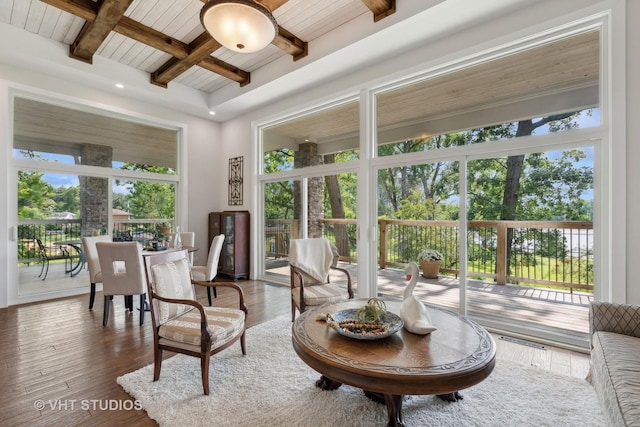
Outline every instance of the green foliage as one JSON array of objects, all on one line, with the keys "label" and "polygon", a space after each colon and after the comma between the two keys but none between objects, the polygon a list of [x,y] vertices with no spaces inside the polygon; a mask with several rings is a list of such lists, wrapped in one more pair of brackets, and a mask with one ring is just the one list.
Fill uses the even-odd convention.
[{"label": "green foliage", "polygon": [[42,178],[44,174],[37,172],[28,172],[18,171],[18,218],[23,219],[45,219],[52,215],[56,210],[56,202],[54,201],[55,189]]}]

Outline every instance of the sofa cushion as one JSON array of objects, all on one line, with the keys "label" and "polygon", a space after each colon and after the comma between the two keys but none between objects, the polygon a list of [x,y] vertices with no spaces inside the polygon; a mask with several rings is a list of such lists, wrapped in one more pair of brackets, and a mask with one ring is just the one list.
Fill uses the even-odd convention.
[{"label": "sofa cushion", "polygon": [[640,338],[604,331],[596,331],[592,337],[591,364],[591,381],[600,399],[608,426],[640,426]]}]

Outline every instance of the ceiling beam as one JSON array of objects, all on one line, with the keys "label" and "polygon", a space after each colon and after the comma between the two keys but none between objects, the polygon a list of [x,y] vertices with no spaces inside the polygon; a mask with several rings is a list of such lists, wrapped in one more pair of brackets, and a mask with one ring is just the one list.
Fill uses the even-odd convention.
[{"label": "ceiling beam", "polygon": [[[219,43],[215,42],[206,32],[189,45],[183,42],[125,16],[121,16],[112,29],[113,31],[175,57],[151,74],[151,82],[165,88],[171,79],[166,80],[171,74],[175,78],[191,66],[198,65],[208,70],[237,82],[242,86],[250,83],[250,73],[218,59],[209,57],[210,53],[201,58],[199,53],[193,51],[204,48],[208,45],[212,52],[220,47]],[[87,24],[97,20],[100,12],[97,3],[91,0],[41,0],[45,3],[86,20]],[[119,2],[131,4],[132,0],[116,0]],[[284,3],[284,0],[273,0],[272,3]],[[71,55],[73,57],[84,61],[85,59]],[[187,60],[181,64],[180,60]],[[159,74],[154,79],[155,73]],[[183,71],[177,72],[184,67]]]},{"label": "ceiling beam", "polygon": [[362,0],[365,5],[373,12],[374,18],[374,23],[396,12],[396,0]]},{"label": "ceiling beam", "polygon": [[307,56],[308,54],[308,44],[280,26],[279,28],[278,34],[272,43],[273,44],[292,56],[294,61],[296,61]]},{"label": "ceiling beam", "polygon": [[101,5],[94,20],[86,22],[75,40],[70,46],[69,53],[70,57],[92,64],[93,55],[111,32],[132,2],[134,0],[105,0]]},{"label": "ceiling beam", "polygon": [[207,56],[198,63],[199,66],[222,76],[240,83],[240,87],[243,87],[251,82],[249,72],[242,70],[212,56]]},{"label": "ceiling beam", "polygon": [[93,21],[97,15],[99,6],[96,2],[89,0],[42,0],[40,1],[88,21]]},{"label": "ceiling beam", "polygon": [[210,55],[214,51],[221,47],[221,44],[214,39],[206,32],[196,38],[189,46],[190,53],[184,58],[172,58],[151,74],[151,83],[163,87],[167,87],[168,82],[174,79],[196,64],[197,65]]}]

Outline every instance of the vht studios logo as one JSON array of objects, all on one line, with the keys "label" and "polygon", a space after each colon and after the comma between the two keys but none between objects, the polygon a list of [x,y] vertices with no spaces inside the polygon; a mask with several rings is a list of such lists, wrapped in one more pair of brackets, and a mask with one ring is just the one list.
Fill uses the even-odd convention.
[{"label": "vht studios logo", "polygon": [[66,399],[62,400],[36,400],[34,403],[34,408],[38,410],[45,410],[45,409],[61,411],[80,409],[81,410],[100,410],[104,411],[119,410],[141,410],[142,406],[141,402],[128,400],[113,400],[109,399],[105,400],[93,399],[84,399],[80,400],[74,399]]}]

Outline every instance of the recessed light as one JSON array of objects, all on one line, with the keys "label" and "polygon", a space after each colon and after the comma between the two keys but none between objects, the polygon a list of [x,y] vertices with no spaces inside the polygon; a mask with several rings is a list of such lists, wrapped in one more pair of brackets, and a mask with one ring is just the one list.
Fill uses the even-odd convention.
[{"label": "recessed light", "polygon": [[124,85],[120,83],[116,83],[115,86],[120,89],[124,88]]},{"label": "recessed light", "polygon": [[216,114],[215,111],[209,111],[209,114],[213,116],[214,115]]}]

